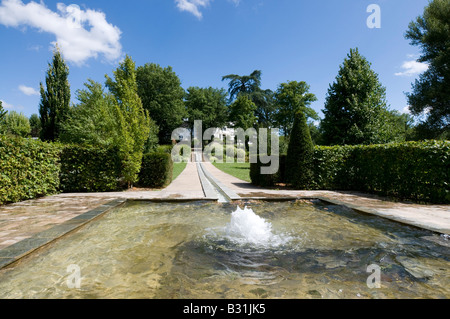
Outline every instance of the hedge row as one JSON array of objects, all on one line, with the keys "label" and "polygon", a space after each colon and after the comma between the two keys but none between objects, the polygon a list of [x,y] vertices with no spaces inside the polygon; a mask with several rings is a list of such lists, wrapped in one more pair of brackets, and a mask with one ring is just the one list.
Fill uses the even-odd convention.
[{"label": "hedge row", "polygon": [[[343,146],[325,147],[319,146],[315,148],[314,157],[314,179],[312,189],[323,190],[347,190],[368,192],[405,199],[437,203],[450,203],[450,141],[425,141],[379,145],[361,146]],[[279,175],[271,177],[255,177],[251,179],[256,185],[269,186],[279,182],[286,182],[283,178],[285,167],[281,165]],[[258,164],[252,164],[253,176],[258,172]]]},{"label": "hedge row", "polygon": [[22,201],[58,192],[60,167],[59,160],[61,152],[61,148],[57,145],[16,137],[0,136],[0,204]]},{"label": "hedge row", "polygon": [[[126,186],[123,182],[122,165],[116,148],[106,149],[73,145],[63,145],[55,143],[46,143],[36,140],[0,135],[0,204],[11,203],[53,194],[60,192],[105,192],[122,190]],[[155,188],[167,186],[172,180],[173,163],[170,154],[146,154],[143,159],[142,170],[140,174],[142,186]]]},{"label": "hedge row", "polygon": [[279,169],[277,173],[272,175],[261,175],[261,167],[265,167],[269,164],[264,164],[259,161],[260,157],[258,155],[258,162],[250,165],[250,178],[253,184],[259,186],[265,187],[269,187],[273,186],[278,183],[286,183],[286,155],[280,155]]},{"label": "hedge row", "polygon": [[72,192],[100,192],[115,191],[123,189],[121,170],[121,162],[118,155],[118,151],[116,148],[108,149],[102,149],[94,147],[84,147],[76,145],[64,145],[61,155],[60,190],[65,193]]},{"label": "hedge row", "polygon": [[164,187],[168,185],[172,182],[173,172],[173,162],[170,154],[166,153],[150,153],[144,155],[142,162],[141,170],[139,174],[139,186],[145,187],[156,188],[160,188]]}]

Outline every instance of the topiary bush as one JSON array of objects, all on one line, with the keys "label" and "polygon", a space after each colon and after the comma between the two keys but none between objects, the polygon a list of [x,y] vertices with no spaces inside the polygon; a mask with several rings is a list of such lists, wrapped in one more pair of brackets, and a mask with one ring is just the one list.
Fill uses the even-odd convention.
[{"label": "topiary bush", "polygon": [[296,113],[292,130],[286,159],[286,181],[296,188],[299,189],[309,189],[313,184],[313,163],[314,147],[304,112],[301,110]]},{"label": "topiary bush", "polygon": [[139,180],[138,185],[142,187],[157,188],[162,188],[168,185],[172,182],[173,172],[173,162],[170,154],[164,153],[150,153],[144,155],[142,162],[141,170],[139,174]]},{"label": "topiary bush", "polygon": [[0,204],[17,202],[57,193],[59,187],[60,159],[61,147],[57,144],[50,144],[35,140],[9,136],[0,136]]}]

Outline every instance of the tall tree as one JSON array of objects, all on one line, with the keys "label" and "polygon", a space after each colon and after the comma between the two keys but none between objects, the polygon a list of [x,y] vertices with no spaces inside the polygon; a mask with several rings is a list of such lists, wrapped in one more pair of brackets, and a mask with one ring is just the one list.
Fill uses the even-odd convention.
[{"label": "tall tree", "polygon": [[359,53],[358,49],[351,49],[348,55],[340,69],[335,81],[330,87],[326,99],[324,112],[325,116],[321,123],[323,142],[327,145],[343,145],[368,144],[385,142],[385,136],[383,136],[383,128],[385,116],[387,109],[386,94],[386,90],[379,81],[378,76],[371,68],[371,64]]},{"label": "tall tree", "polygon": [[61,127],[61,123],[65,121],[68,115],[70,107],[70,87],[68,79],[69,73],[69,69],[64,60],[58,46],[54,51],[52,63],[49,63],[46,78],[46,86],[45,90],[41,81],[40,86],[41,101],[39,106],[39,110],[42,129],[41,132],[41,139],[45,141],[56,141],[59,137]]},{"label": "tall tree", "polygon": [[81,102],[71,109],[68,119],[64,122],[60,137],[60,141],[64,143],[71,143],[85,145],[91,145],[106,148],[113,145],[118,139],[119,128],[116,117],[116,100],[113,94],[105,90],[102,84],[89,79],[84,88],[77,91],[76,94],[77,100]]},{"label": "tall tree", "polygon": [[386,111],[383,129],[384,129],[384,135],[385,139],[384,144],[392,141],[397,142],[401,142],[408,141],[414,138],[414,119],[412,115],[404,113],[403,114],[395,110]]},{"label": "tall tree", "polygon": [[4,118],[2,127],[0,130],[3,134],[7,134],[14,135],[22,137],[29,137],[31,132],[30,124],[28,119],[25,115],[21,113],[17,113],[16,111],[10,111]]},{"label": "tall tree", "polygon": [[283,133],[286,136],[290,135],[295,116],[298,111],[302,111],[307,117],[315,120],[319,119],[318,115],[309,105],[317,99],[315,95],[309,92],[310,86],[304,81],[299,82],[295,81],[291,81],[289,82],[280,84],[277,91],[275,93],[275,98],[276,112],[275,116],[276,122]]},{"label": "tall tree", "polygon": [[229,95],[229,104],[233,103],[239,96],[244,95],[248,97],[256,106],[255,114],[259,127],[271,127],[274,121],[273,118],[274,113],[273,92],[270,90],[265,90],[261,89],[261,78],[262,72],[259,70],[255,70],[249,75],[242,76],[234,74],[227,75],[222,77],[222,81],[228,81],[229,89],[228,91]]},{"label": "tall tree", "polygon": [[269,89],[263,90],[259,89],[250,95],[251,100],[254,102],[257,107],[255,114],[258,124],[259,128],[269,128],[273,127],[276,122],[275,118],[276,112],[275,96],[273,91]]},{"label": "tall tree", "polygon": [[185,95],[185,91],[181,86],[181,81],[177,75],[170,66],[164,68],[157,64],[151,63],[137,68],[137,77],[138,93],[142,101],[144,109],[148,111],[151,118],[155,121],[159,128],[159,139],[161,143],[170,143],[173,130],[181,126],[186,115],[184,103],[183,99]]},{"label": "tall tree", "polygon": [[435,131],[435,138],[444,133],[450,133],[450,25],[450,0],[432,0],[424,10],[423,15],[419,17],[414,21],[409,24],[409,28],[405,35],[406,39],[410,40],[412,45],[421,47],[422,53],[419,62],[427,63],[429,67],[412,86],[412,93],[407,94],[408,100],[412,114],[417,116],[427,113],[426,123],[430,129]]},{"label": "tall tree", "polygon": [[125,59],[114,72],[114,80],[106,75],[106,85],[114,96],[116,100],[116,118],[118,122],[118,140],[116,144],[118,146],[123,166],[124,181],[130,186],[137,180],[141,165],[145,144],[149,137],[151,121],[147,110],[144,110],[141,100],[138,94],[138,89],[136,79],[136,69],[134,61],[127,55]]},{"label": "tall tree", "polygon": [[211,87],[207,88],[192,87],[188,88],[185,100],[185,104],[189,119],[189,126],[193,128],[195,120],[203,120],[203,128],[220,128],[226,125],[228,120],[228,111],[226,93],[225,89],[216,89]]},{"label": "tall tree", "polygon": [[262,72],[259,70],[255,70],[249,75],[241,76],[234,74],[227,75],[222,77],[222,81],[229,81],[229,89],[230,103],[237,99],[240,94],[251,94],[259,90],[261,85],[261,78]]},{"label": "tall tree", "polygon": [[0,124],[1,122],[4,118],[7,113],[7,111],[3,109],[2,101],[0,99]]},{"label": "tall tree", "polygon": [[254,113],[257,108],[255,104],[245,95],[240,95],[236,100],[230,107],[230,122],[232,122],[236,128],[242,128],[244,131],[250,128],[255,127],[257,118]]},{"label": "tall tree", "polygon": [[29,119],[29,121],[31,128],[31,136],[34,138],[38,138],[40,137],[41,125],[40,119],[38,115],[36,114],[32,114]]}]

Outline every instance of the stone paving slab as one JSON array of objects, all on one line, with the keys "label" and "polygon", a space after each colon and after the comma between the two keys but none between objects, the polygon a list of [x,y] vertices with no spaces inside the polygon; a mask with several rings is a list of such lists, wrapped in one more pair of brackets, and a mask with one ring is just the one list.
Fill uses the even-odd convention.
[{"label": "stone paving slab", "polygon": [[9,205],[0,206],[0,250],[31,237],[35,234],[46,230],[63,223],[90,210],[108,202],[112,198],[104,197],[92,197],[81,194],[77,194],[77,196],[62,196],[64,195],[51,196]]}]

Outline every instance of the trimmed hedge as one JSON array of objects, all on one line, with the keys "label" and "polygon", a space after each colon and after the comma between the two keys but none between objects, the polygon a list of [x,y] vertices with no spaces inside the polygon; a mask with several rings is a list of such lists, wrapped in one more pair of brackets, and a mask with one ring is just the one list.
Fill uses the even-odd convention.
[{"label": "trimmed hedge", "polygon": [[[404,199],[435,203],[450,203],[450,141],[426,141],[422,142],[396,143],[380,145],[356,146],[338,146],[330,147],[316,146],[314,153],[314,169],[313,186],[309,189],[324,190],[346,190],[367,192]],[[285,169],[282,163],[280,166],[281,171],[276,176],[264,177],[263,183],[255,172],[260,172],[256,164],[252,164],[253,170],[252,182],[257,185],[264,186],[270,186],[283,181],[280,177]]]},{"label": "trimmed hedge", "polygon": [[59,145],[55,144],[50,144],[35,140],[9,136],[0,136],[0,204],[11,203],[26,200],[57,193],[59,186],[59,180],[60,166],[59,162],[61,149]]},{"label": "trimmed hedge", "polygon": [[105,149],[94,147],[88,147],[76,145],[64,145],[61,155],[61,160],[60,187],[61,191],[66,193],[71,192],[102,192],[115,191],[123,189],[122,182],[122,171],[121,162],[118,155],[118,150],[115,148],[109,149]]},{"label": "trimmed hedge", "polygon": [[253,184],[258,186],[267,187],[271,187],[278,183],[286,183],[286,161],[287,155],[280,155],[280,160],[279,164],[280,164],[279,170],[276,174],[270,175],[265,175],[261,174],[261,167],[265,167],[269,164],[262,164],[259,160],[260,158],[258,154],[258,162],[250,164],[250,178]]},{"label": "trimmed hedge", "polygon": [[139,174],[139,186],[153,188],[162,188],[168,185],[172,182],[173,172],[173,162],[170,154],[164,153],[150,153],[144,155],[142,162],[141,170]]}]

